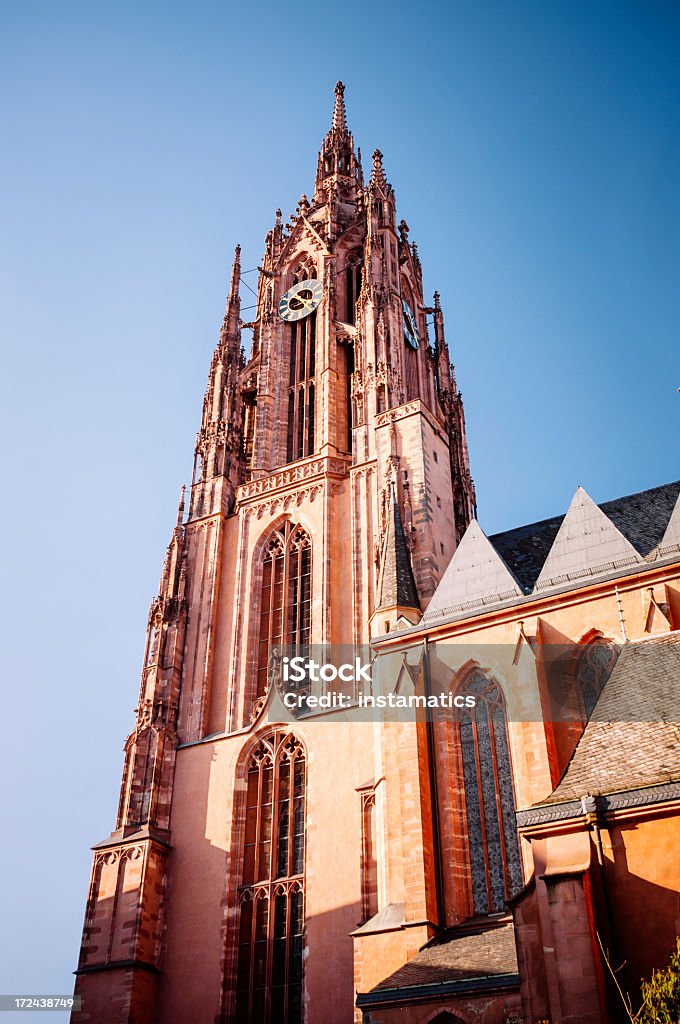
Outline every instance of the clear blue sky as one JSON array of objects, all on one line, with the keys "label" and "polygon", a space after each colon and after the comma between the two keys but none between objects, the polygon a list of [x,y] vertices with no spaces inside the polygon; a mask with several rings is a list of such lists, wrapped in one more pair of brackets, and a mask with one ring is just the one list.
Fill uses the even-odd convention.
[{"label": "clear blue sky", "polygon": [[220,323],[234,243],[241,242],[246,269],[256,265],[277,205],[287,214],[312,184],[318,145],[330,122],[333,84],[344,79],[350,127],[367,158],[377,145],[420,252],[428,290],[440,290],[466,413],[481,524],[489,533],[564,511],[578,483],[600,501],[676,478],[680,373],[677,365],[679,304],[680,8],[675,2],[507,2],[287,4],[273,3],[4,3],[0,17],[0,95],[3,153],[0,177],[5,511],[3,614],[5,633],[0,990],[70,991],[91,864],[88,846],[107,835],[114,823],[124,739],[132,726],[148,605],[156,586],[182,480],[187,481],[209,361]]}]

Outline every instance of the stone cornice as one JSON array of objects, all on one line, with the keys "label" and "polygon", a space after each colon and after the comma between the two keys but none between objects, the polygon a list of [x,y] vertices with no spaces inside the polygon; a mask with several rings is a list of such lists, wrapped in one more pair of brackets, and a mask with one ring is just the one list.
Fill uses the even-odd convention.
[{"label": "stone cornice", "polygon": [[524,832],[539,826],[548,826],[569,821],[578,821],[582,824],[587,824],[592,815],[598,813],[607,817],[620,817],[622,812],[680,801],[680,780],[603,795],[590,796],[562,803],[542,805],[516,811],[517,827]]}]

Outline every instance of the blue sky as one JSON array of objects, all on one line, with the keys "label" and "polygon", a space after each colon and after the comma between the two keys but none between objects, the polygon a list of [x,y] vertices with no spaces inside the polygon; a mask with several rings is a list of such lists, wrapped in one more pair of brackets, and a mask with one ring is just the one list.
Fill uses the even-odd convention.
[{"label": "blue sky", "polygon": [[677,366],[679,289],[680,9],[676,3],[508,2],[287,4],[29,3],[4,3],[0,17],[0,103],[4,154],[0,166],[3,464],[6,483],[3,618],[6,634],[3,820],[6,831],[0,892],[0,990],[70,991],[78,949],[92,844],[107,835],[114,823],[124,739],[132,725],[148,604],[155,590],[181,484],[188,479],[208,366],[221,320],[233,247],[241,242],[245,269],[256,266],[277,205],[288,215],[313,182],[317,148],[330,122],[334,82],[344,79],[349,122],[366,162],[377,145],[422,259],[427,289],[441,291],[448,337],[464,399],[481,526],[489,533],[562,512],[579,483],[601,501],[676,478],[680,373]]}]

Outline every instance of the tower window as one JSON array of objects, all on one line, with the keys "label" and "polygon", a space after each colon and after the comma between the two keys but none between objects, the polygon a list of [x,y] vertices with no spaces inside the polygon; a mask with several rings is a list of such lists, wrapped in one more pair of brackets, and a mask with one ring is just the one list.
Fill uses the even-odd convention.
[{"label": "tower window", "polygon": [[303,944],[304,934],[304,881],[306,762],[304,747],[296,737],[278,732],[262,738],[248,760],[246,779],[246,800],[236,988],[236,1019],[243,1024],[299,1024],[302,1020]]},{"label": "tower window", "polygon": [[258,641],[258,661],[255,694],[256,698],[264,697],[268,689],[270,647],[282,643],[302,649],[309,645],[311,637],[311,542],[308,532],[300,526],[287,522],[270,535],[265,545],[262,557],[263,562]]},{"label": "tower window", "polygon": [[[290,348],[288,394],[286,462],[292,462],[314,453],[315,441],[315,359],[317,310],[305,318],[290,325]],[[300,268],[294,278],[294,283],[306,279],[316,277],[316,271],[306,268]]]},{"label": "tower window", "polygon": [[348,257],[345,273],[346,302],[345,315],[345,322],[351,324],[355,324],[356,320],[356,303],[359,297],[362,283],[362,274],[363,268],[361,251],[357,250]]},{"label": "tower window", "polygon": [[519,890],[523,884],[515,817],[515,808],[505,709],[500,689],[496,683],[480,673],[468,680],[464,687],[466,694],[474,694],[477,699],[476,708],[461,714],[459,721],[459,735],[462,764],[474,914],[484,914],[504,911],[507,900]]}]

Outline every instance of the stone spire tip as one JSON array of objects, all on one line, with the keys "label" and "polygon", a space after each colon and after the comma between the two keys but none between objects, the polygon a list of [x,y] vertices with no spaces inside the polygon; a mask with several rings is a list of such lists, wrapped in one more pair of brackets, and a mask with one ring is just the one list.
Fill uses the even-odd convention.
[{"label": "stone spire tip", "polygon": [[177,516],[177,527],[181,527],[183,523],[184,512],[185,508],[185,496],[186,486],[182,483],[178,505]]},{"label": "stone spire tip", "polygon": [[372,182],[382,185],[386,185],[386,181],[383,164],[383,154],[378,148],[372,153],[373,165],[371,179]]},{"label": "stone spire tip", "polygon": [[347,127],[344,97],[345,86],[341,81],[337,81],[334,92],[335,97],[332,126],[333,129],[340,132],[347,132]]}]

